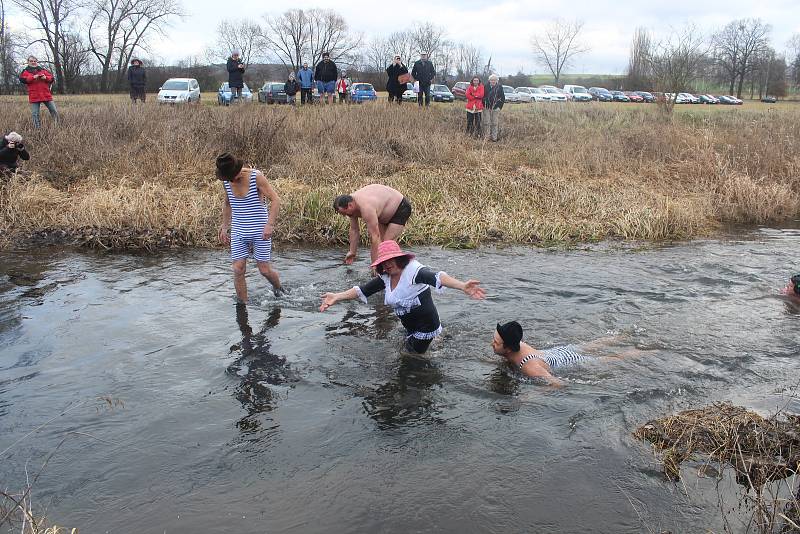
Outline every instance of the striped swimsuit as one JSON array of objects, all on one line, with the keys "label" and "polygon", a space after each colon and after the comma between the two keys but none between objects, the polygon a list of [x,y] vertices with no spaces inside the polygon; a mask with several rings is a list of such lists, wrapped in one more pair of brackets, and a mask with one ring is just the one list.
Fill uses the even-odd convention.
[{"label": "striped swimsuit", "polygon": [[227,181],[223,182],[231,208],[231,260],[235,261],[248,257],[252,248],[254,258],[259,262],[271,262],[271,251],[272,243],[271,239],[263,239],[264,226],[269,222],[269,213],[266,205],[259,196],[256,179],[257,170],[253,169],[249,177],[249,186],[247,194],[243,199],[233,194],[231,183]]},{"label": "striped swimsuit", "polygon": [[559,367],[565,367],[583,362],[591,358],[578,353],[576,345],[569,345],[561,347],[556,347],[546,350],[542,350],[540,355],[531,354],[524,357],[517,366],[521,369],[529,361],[535,358],[542,360],[549,365],[551,369]]}]

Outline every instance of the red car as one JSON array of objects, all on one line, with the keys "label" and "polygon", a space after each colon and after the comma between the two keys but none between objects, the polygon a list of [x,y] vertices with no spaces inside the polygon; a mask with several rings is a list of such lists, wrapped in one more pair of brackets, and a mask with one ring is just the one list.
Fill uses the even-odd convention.
[{"label": "red car", "polygon": [[451,92],[456,100],[462,100],[466,101],[466,91],[469,86],[469,82],[458,82],[451,88]]},{"label": "red car", "polygon": [[631,91],[625,91],[624,94],[629,98],[631,102],[635,102],[640,103],[644,102],[644,97],[635,92]]}]

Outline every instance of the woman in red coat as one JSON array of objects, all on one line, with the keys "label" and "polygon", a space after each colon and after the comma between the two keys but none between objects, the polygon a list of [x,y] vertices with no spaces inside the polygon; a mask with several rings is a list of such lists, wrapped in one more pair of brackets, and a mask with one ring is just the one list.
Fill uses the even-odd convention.
[{"label": "woman in red coat", "polygon": [[476,76],[472,78],[469,86],[466,91],[467,128],[467,133],[479,138],[482,133],[482,128],[481,123],[483,106],[484,88],[479,77]]},{"label": "woman in red coat", "polygon": [[43,103],[55,121],[58,122],[58,115],[49,86],[53,83],[54,77],[48,70],[38,65],[38,59],[34,56],[29,56],[27,60],[28,65],[22,72],[19,77],[20,81],[27,86],[33,121],[35,129],[41,126],[39,110]]}]

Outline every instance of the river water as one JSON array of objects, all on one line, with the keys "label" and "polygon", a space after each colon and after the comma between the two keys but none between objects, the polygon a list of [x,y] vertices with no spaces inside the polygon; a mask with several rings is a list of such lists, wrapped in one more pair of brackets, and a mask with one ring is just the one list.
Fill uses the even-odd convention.
[{"label": "river water", "polygon": [[[344,250],[278,250],[276,265],[293,294],[276,300],[251,265],[248,277],[252,303],[245,309],[236,306],[225,252],[191,251],[161,256],[82,253],[58,249],[3,252],[0,261],[0,452],[0,486],[7,491],[21,488],[62,440],[33,489],[34,505],[46,507],[49,519],[88,533],[236,532],[305,533],[354,532],[701,532],[722,530],[714,482],[687,471],[684,485],[666,481],[648,447],[630,437],[637,424],[674,411],[726,399],[767,413],[778,405],[800,411],[790,392],[798,383],[800,308],[775,295],[792,271],[799,271],[800,230],[762,230],[721,239],[652,248],[605,244],[575,250],[485,249],[470,251],[414,248],[421,262],[461,278],[480,278],[490,297],[478,303],[453,290],[434,296],[446,331],[426,357],[400,356],[401,326],[380,298],[337,305],[323,314],[317,311],[321,291],[345,289],[368,277],[366,262],[341,267]],[[529,343],[537,347],[584,342],[611,334],[620,336],[612,350],[640,349],[642,356],[613,363],[591,363],[557,373],[568,385],[557,390],[519,379],[494,357],[489,344],[497,321],[520,320]]]}]

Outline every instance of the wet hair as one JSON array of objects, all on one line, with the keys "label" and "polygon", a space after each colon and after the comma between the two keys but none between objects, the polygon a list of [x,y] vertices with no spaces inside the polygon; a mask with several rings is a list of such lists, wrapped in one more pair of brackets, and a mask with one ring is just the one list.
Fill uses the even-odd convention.
[{"label": "wet hair", "polygon": [[333,206],[334,211],[338,213],[338,209],[342,209],[347,207],[350,202],[353,202],[354,198],[350,195],[339,195],[334,199]]},{"label": "wet hair", "polygon": [[520,345],[523,335],[523,330],[520,324],[515,321],[511,321],[502,325],[498,323],[496,327],[497,332],[503,341],[504,346],[515,352],[520,350]]},{"label": "wet hair", "polygon": [[800,295],[800,274],[796,274],[791,277],[791,281],[793,282],[794,286],[794,293],[798,295]]},{"label": "wet hair", "polygon": [[[396,265],[402,270],[410,263],[411,257],[407,255],[399,256],[391,259],[395,261]],[[376,272],[380,275],[384,274],[383,263],[376,265]],[[390,261],[389,259],[385,261]]]}]

